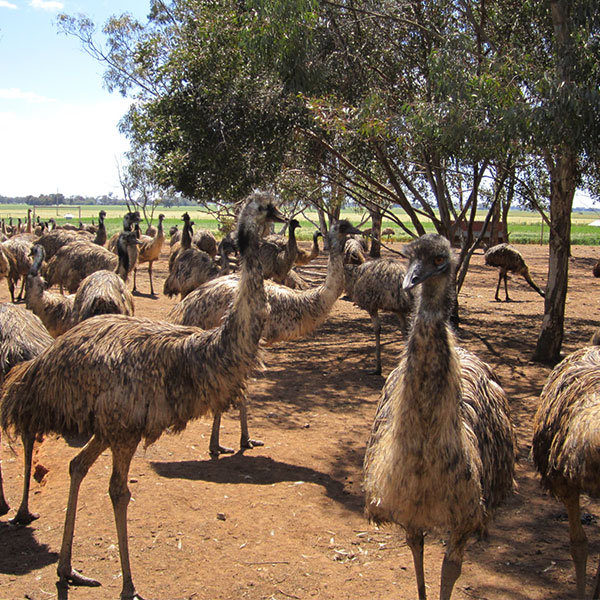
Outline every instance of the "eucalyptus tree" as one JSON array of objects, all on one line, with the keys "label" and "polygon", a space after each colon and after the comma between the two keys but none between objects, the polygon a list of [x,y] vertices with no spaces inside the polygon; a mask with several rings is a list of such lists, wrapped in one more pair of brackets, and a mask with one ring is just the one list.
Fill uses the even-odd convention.
[{"label": "eucalyptus tree", "polygon": [[488,8],[494,27],[481,27],[481,35],[503,60],[505,69],[518,84],[519,96],[506,107],[504,119],[512,138],[526,154],[544,165],[546,174],[531,169],[535,182],[530,186],[523,186],[525,193],[536,185],[549,186],[549,261],[544,316],[534,355],[534,359],[552,363],[559,360],[563,336],[565,303],[567,295],[572,203],[576,188],[586,182],[591,191],[598,180],[600,125],[600,7],[595,0],[562,0],[514,2],[507,0],[493,3]]}]

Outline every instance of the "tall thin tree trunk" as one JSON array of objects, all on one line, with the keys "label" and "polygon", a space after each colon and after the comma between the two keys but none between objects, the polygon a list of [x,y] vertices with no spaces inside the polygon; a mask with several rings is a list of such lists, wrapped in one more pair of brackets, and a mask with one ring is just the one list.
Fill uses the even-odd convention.
[{"label": "tall thin tree trunk", "polygon": [[[541,330],[533,357],[537,361],[551,363],[559,362],[564,329],[564,318],[568,281],[568,272],[570,249],[571,213],[578,169],[578,158],[566,139],[563,143],[554,148],[552,156],[549,151],[545,158],[550,177],[551,187],[550,209],[551,221],[549,241],[549,264],[544,316]],[[561,84],[568,85],[571,81],[572,56],[571,55],[572,43],[570,35],[569,4],[566,0],[554,0],[550,5],[557,49],[556,56],[556,69],[557,77]]]},{"label": "tall thin tree trunk", "polygon": [[570,249],[571,215],[575,186],[577,167],[576,157],[568,150],[564,150],[553,164],[548,164],[551,180],[551,203],[550,207],[551,223],[549,239],[549,259],[548,278],[545,299],[544,316],[533,359],[540,362],[554,364],[561,359],[560,352],[563,338],[565,306],[568,284],[568,273]]}]

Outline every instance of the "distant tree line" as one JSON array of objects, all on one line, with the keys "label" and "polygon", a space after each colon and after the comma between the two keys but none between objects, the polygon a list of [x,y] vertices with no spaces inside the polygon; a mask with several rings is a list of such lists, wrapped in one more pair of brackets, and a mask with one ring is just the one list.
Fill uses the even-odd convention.
[{"label": "distant tree line", "polygon": [[[0,195],[0,204],[24,204],[32,206],[44,206],[65,205],[77,206],[88,205],[126,205],[126,200],[110,194],[94,197],[78,195],[70,196],[66,196],[60,193],[54,193],[52,194],[43,194],[36,196],[31,195],[23,196],[12,196],[14,197]],[[180,196],[162,198],[156,203],[166,207],[175,206],[197,206],[197,201]]]}]

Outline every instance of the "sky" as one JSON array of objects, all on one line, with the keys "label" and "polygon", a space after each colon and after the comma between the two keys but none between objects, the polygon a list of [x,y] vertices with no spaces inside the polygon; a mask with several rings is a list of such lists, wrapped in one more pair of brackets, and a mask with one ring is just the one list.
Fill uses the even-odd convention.
[{"label": "sky", "polygon": [[144,23],[149,10],[150,0],[0,0],[0,195],[8,197],[60,193],[66,195],[100,196],[111,193],[123,197],[118,177],[117,163],[129,147],[127,139],[118,132],[118,122],[127,111],[131,100],[121,97],[118,92],[109,93],[102,85],[103,65],[85,53],[78,39],[59,32],[56,22],[59,12],[71,15],[84,14],[92,19],[99,29],[111,15],[128,12]]},{"label": "sky", "polygon": [[[99,30],[111,15],[127,12],[144,23],[149,10],[150,0],[0,0],[0,196],[17,197],[55,193],[61,193],[67,197],[77,195],[96,197],[109,194],[122,197],[117,165],[129,147],[127,139],[118,132],[118,122],[127,111],[131,100],[109,92],[102,85],[103,65],[86,54],[77,38],[60,33],[56,23],[59,12],[71,15],[84,14],[92,19]],[[575,204],[579,206],[592,206],[591,200],[577,193]]]}]

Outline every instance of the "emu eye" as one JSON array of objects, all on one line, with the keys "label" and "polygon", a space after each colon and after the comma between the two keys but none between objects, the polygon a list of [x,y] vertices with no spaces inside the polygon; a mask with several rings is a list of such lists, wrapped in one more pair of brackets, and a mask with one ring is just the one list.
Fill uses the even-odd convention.
[{"label": "emu eye", "polygon": [[444,257],[442,256],[437,256],[436,258],[435,256],[434,262],[435,266],[439,266],[443,264],[444,262]]}]

